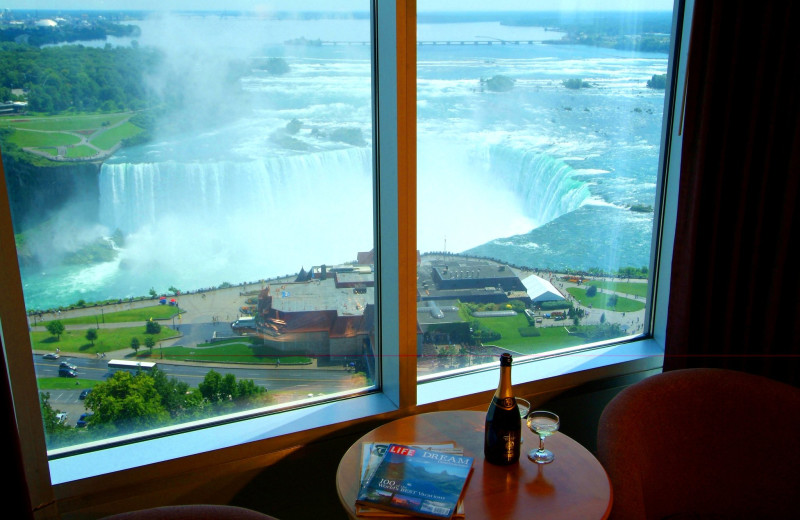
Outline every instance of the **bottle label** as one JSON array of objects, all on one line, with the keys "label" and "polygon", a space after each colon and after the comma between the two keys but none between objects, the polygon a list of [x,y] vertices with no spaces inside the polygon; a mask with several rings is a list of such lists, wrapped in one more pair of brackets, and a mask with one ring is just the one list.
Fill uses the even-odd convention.
[{"label": "bottle label", "polygon": [[515,451],[515,447],[517,443],[517,437],[516,433],[512,431],[507,431],[503,437],[504,445],[505,448],[504,453],[505,457],[509,460],[513,460],[516,455]]},{"label": "bottle label", "polygon": [[506,397],[504,398],[495,398],[496,406],[502,409],[506,410],[510,410],[514,408],[516,402],[514,397]]}]

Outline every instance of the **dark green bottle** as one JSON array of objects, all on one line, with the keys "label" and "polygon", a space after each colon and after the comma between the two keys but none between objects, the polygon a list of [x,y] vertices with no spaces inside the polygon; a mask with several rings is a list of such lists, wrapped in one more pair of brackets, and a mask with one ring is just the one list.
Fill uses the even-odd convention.
[{"label": "dark green bottle", "polygon": [[484,451],[485,459],[492,464],[505,465],[517,463],[520,456],[521,428],[521,421],[519,409],[514,396],[511,383],[511,371],[512,355],[505,353],[500,356],[500,381],[486,415],[485,426]]}]

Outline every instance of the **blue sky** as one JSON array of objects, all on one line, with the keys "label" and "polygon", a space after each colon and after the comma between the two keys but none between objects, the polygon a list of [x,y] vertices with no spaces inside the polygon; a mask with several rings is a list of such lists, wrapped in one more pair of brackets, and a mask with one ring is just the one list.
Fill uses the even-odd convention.
[{"label": "blue sky", "polygon": [[[357,10],[366,10],[368,4],[367,0],[237,0],[216,1],[206,0],[0,0],[0,8],[21,9],[90,9],[195,10],[200,9],[219,10],[223,9],[238,10],[294,10],[302,6],[301,10],[350,11]],[[672,10],[673,0],[475,0],[417,0],[418,10],[423,11],[502,11],[561,10]]]}]

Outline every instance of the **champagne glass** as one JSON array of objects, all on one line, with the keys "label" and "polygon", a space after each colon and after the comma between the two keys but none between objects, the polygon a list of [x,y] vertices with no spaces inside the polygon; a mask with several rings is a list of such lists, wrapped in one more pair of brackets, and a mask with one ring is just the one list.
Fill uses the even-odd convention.
[{"label": "champagne glass", "polygon": [[526,420],[528,414],[530,410],[531,406],[530,402],[525,399],[519,398],[515,398],[520,412],[521,419]]},{"label": "champagne glass", "polygon": [[[525,421],[530,410],[531,406],[530,402],[528,400],[521,398],[515,398],[519,409],[521,420]],[[520,435],[520,444],[524,444],[524,439]]]},{"label": "champagne glass", "polygon": [[554,461],[554,455],[551,451],[544,449],[544,439],[559,429],[560,423],[560,419],[558,415],[552,412],[546,411],[533,411],[528,414],[527,421],[528,428],[534,433],[538,435],[540,440],[538,449],[532,449],[528,454],[528,458],[538,464],[546,464]]}]

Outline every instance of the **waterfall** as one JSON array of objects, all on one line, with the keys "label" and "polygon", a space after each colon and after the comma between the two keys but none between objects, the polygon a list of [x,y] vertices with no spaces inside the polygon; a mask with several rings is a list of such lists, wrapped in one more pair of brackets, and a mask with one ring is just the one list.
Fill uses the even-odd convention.
[{"label": "waterfall", "polygon": [[587,201],[591,195],[588,184],[574,178],[574,170],[564,162],[544,153],[519,149],[502,144],[489,147],[486,151],[486,159],[490,173],[493,177],[506,183],[510,189],[520,197],[523,211],[539,227],[577,209]]},{"label": "waterfall", "polygon": [[353,261],[359,252],[373,248],[373,211],[371,155],[369,149],[348,149],[249,161],[222,160],[203,162],[180,162],[176,161],[105,164],[100,174],[100,222],[109,229],[120,229],[126,237],[121,267],[129,273],[141,272],[152,278],[158,275],[179,287],[213,286],[223,282],[250,281],[297,272],[304,266]]},{"label": "waterfall", "polygon": [[[132,163],[104,164],[99,176],[100,204],[100,222],[110,229],[120,229],[126,234],[135,232],[144,226],[155,225],[167,215],[213,224],[244,216],[247,220],[240,225],[252,224],[254,228],[266,229],[278,225],[291,227],[295,223],[308,220],[319,214],[319,208],[328,208],[331,215],[343,211],[362,220],[367,218],[371,228],[372,202],[371,157],[368,149],[351,148],[343,150],[282,157],[273,157],[257,161],[235,161]],[[327,216],[319,220],[320,226],[325,227]]]}]

